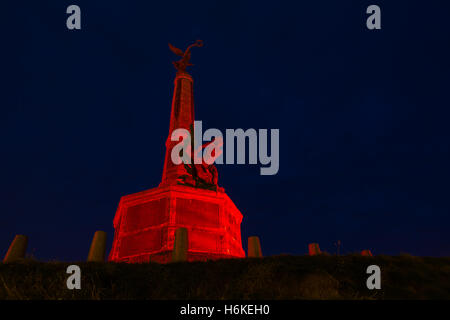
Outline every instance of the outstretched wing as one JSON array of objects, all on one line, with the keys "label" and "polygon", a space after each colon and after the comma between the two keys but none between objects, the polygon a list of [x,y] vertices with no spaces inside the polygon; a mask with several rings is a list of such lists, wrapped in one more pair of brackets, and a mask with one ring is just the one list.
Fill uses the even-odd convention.
[{"label": "outstretched wing", "polygon": [[174,53],[179,56],[184,56],[184,52],[178,48],[175,47],[169,43],[168,45],[169,45],[170,50]]}]

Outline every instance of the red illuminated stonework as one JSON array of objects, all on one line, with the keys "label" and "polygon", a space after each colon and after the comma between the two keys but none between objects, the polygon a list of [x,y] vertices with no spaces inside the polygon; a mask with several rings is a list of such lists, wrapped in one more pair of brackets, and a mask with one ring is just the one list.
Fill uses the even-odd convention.
[{"label": "red illuminated stonework", "polygon": [[113,247],[109,257],[109,261],[145,262],[149,260],[164,263],[170,261],[173,247],[175,230],[180,227],[186,227],[188,231],[188,261],[232,257],[243,257],[244,253],[241,244],[240,225],[242,216],[229,197],[223,192],[217,192],[184,186],[173,186],[159,187],[138,193],[122,197],[114,220],[115,234]]},{"label": "red illuminated stonework", "polygon": [[162,180],[159,187],[122,197],[114,219],[115,234],[111,251],[109,257],[109,261],[124,262],[142,262],[153,261],[163,263],[170,262],[172,254],[175,230],[181,227],[188,228],[188,261],[223,258],[245,257],[242,247],[240,228],[242,215],[232,201],[217,183],[217,171],[214,165],[209,165],[205,163],[193,165],[175,165],[171,160],[172,147],[179,142],[172,142],[170,138],[173,131],[178,128],[182,128],[193,131],[194,113],[193,88],[193,79],[185,70],[190,54],[189,49],[184,53],[180,51],[184,65],[179,62],[174,64],[178,71],[176,76],[172,104],[169,133],[166,143],[166,152]]}]

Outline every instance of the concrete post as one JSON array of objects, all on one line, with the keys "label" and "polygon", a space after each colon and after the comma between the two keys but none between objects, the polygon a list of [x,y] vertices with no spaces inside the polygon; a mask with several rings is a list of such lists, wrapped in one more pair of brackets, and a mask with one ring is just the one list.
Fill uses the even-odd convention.
[{"label": "concrete post", "polygon": [[24,258],[25,256],[26,251],[28,243],[28,237],[25,235],[16,235],[7,252],[3,260],[4,263],[11,262],[13,262]]},{"label": "concrete post", "polygon": [[105,260],[106,244],[107,237],[107,233],[103,231],[96,231],[93,238],[90,248],[87,260],[89,262],[104,262]]},{"label": "concrete post", "polygon": [[257,258],[261,258],[262,257],[262,253],[261,248],[260,241],[258,236],[252,236],[248,238],[248,255],[247,253],[248,258],[257,257]]},{"label": "concrete post", "polygon": [[188,245],[188,232],[187,228],[178,228],[175,232],[175,237],[174,246],[172,254],[172,262],[174,262],[187,261]]},{"label": "concrete post", "polygon": [[310,256],[319,255],[321,254],[321,251],[318,243],[312,243],[308,245],[309,250],[309,254]]}]

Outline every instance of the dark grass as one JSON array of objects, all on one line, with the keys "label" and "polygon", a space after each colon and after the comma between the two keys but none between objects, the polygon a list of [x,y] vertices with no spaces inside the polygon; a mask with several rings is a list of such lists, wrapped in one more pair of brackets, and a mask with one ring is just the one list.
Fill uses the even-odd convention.
[{"label": "dark grass", "polygon": [[[181,299],[212,299],[216,300],[229,299],[399,299],[450,299],[450,258],[437,258],[415,257],[410,255],[365,257],[357,255],[339,256],[286,256],[282,255],[256,259],[239,259],[186,263],[175,263],[164,265],[153,263],[139,264],[38,262],[30,260],[9,264],[0,264],[0,300],[9,299]],[[66,269],[69,264],[78,264],[82,271],[82,290],[68,290],[66,286],[67,276]],[[382,269],[381,290],[368,290],[366,286],[367,275],[366,270],[370,264],[376,264]]]}]

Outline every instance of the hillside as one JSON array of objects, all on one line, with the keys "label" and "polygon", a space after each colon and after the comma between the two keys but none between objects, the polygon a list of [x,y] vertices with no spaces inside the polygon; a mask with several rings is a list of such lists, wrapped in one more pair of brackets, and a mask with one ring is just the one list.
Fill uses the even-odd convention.
[{"label": "hillside", "polygon": [[[364,257],[358,255],[338,256],[292,256],[285,255],[253,259],[242,259],[161,265],[153,263],[140,264],[39,262],[28,260],[19,263],[7,264],[0,263],[0,300],[9,299],[438,299],[450,299],[450,258],[436,258],[414,257],[409,255]],[[66,285],[66,267],[72,263],[80,266],[82,275],[81,290],[67,290]],[[373,263],[381,268],[381,290],[368,290],[366,286],[367,275],[366,268]]]}]

